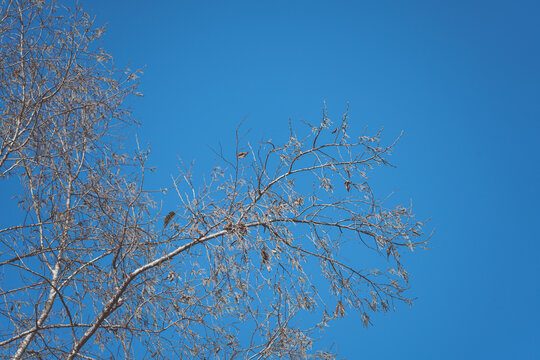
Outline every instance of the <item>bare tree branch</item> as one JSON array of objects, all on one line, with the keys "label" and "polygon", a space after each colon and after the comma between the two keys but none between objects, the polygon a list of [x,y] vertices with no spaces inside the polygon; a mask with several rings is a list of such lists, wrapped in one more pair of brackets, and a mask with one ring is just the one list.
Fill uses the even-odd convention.
[{"label": "bare tree branch", "polygon": [[[16,359],[31,358],[101,359],[113,357],[131,359],[145,357],[202,359],[333,358],[332,352],[319,349],[316,341],[328,323],[352,310],[359,311],[366,327],[373,312],[392,310],[397,302],[412,302],[405,292],[408,287],[408,274],[401,261],[402,252],[425,247],[429,237],[422,234],[423,223],[414,220],[411,209],[400,206],[389,208],[373,194],[367,174],[378,166],[392,166],[388,160],[395,143],[384,146],[378,134],[350,137],[348,111],[335,124],[330,120],[325,106],[319,125],[304,124],[297,130],[291,121],[289,137],[282,143],[265,140],[251,144],[242,123],[236,128],[236,143],[229,156],[223,149],[214,150],[218,162],[207,178],[195,179],[189,167],[181,170],[171,186],[178,196],[177,207],[162,214],[157,205],[161,192],[145,188],[148,152],[124,143],[136,126],[126,101],[137,94],[137,71],[117,69],[97,42],[104,29],[95,27],[92,19],[79,8],[64,8],[52,1],[0,1],[0,182],[10,177],[18,180],[17,207],[12,210],[17,222],[0,225],[0,357]],[[361,265],[350,259],[363,259]]]}]

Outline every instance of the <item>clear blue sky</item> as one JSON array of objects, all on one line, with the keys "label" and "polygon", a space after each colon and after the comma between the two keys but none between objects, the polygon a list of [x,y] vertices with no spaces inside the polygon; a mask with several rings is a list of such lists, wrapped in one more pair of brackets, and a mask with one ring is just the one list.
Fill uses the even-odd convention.
[{"label": "clear blue sky", "polygon": [[97,23],[109,23],[104,43],[119,66],[146,67],[141,86],[146,97],[134,103],[135,114],[141,122],[140,137],[151,143],[152,161],[159,168],[154,184],[167,184],[170,174],[176,174],[177,156],[188,162],[194,159],[201,173],[212,166],[214,156],[206,146],[221,143],[232,151],[234,128],[244,116],[249,115],[247,125],[256,134],[278,139],[288,126],[288,119],[318,122],[325,99],[332,119],[340,116],[349,101],[353,135],[368,126],[373,132],[384,125],[388,142],[402,130],[406,131],[392,158],[399,168],[377,171],[371,179],[380,198],[395,190],[394,200],[408,204],[412,197],[416,214],[422,219],[432,217],[429,227],[436,230],[429,252],[416,251],[407,261],[413,286],[409,294],[419,298],[413,307],[400,306],[397,312],[374,316],[374,327],[363,329],[358,313],[336,323],[325,335],[347,359],[539,359],[540,319],[540,237],[535,226],[540,224],[539,168],[540,112],[540,2],[534,1],[186,1],[83,0],[82,6],[96,16]]}]

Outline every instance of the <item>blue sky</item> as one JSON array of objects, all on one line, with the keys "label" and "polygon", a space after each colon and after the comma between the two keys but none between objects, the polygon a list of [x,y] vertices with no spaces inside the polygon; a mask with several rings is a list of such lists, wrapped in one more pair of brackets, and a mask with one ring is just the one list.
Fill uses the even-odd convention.
[{"label": "blue sky", "polygon": [[81,5],[96,17],[96,22],[109,24],[103,42],[119,66],[145,67],[140,88],[146,97],[134,103],[135,114],[142,125],[138,136],[152,147],[152,162],[159,168],[153,184],[168,184],[171,174],[177,174],[178,156],[187,162],[193,160],[201,174],[213,164],[214,154],[207,148],[220,142],[234,154],[234,128],[246,115],[255,140],[262,136],[278,139],[288,127],[288,119],[318,123],[325,100],[331,117],[337,120],[350,102],[351,133],[360,135],[366,125],[373,132],[384,126],[384,139],[391,142],[403,129],[405,133],[392,157],[397,169],[378,169],[371,178],[379,198],[395,190],[393,201],[408,204],[412,199],[415,212],[421,220],[431,217],[428,227],[436,230],[429,251],[418,251],[406,259],[413,286],[409,294],[419,298],[413,307],[400,306],[397,312],[373,317],[374,326],[366,330],[360,326],[360,314],[352,313],[327,331],[326,336],[347,359],[454,359],[459,358],[526,359],[539,358],[540,287],[539,236],[534,224],[539,224],[540,180],[538,143],[540,131],[540,3],[533,1],[188,1],[83,0]]}]

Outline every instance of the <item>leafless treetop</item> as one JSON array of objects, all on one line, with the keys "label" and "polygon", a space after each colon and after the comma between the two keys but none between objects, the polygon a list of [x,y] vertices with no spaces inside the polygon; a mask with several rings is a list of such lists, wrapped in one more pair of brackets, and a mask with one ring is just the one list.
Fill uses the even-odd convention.
[{"label": "leafless treetop", "polygon": [[[14,223],[0,222],[0,357],[5,358],[188,358],[193,359],[332,358],[332,353],[319,349],[315,342],[328,322],[354,310],[361,312],[364,325],[369,325],[372,312],[393,310],[396,301],[411,302],[404,294],[409,279],[399,254],[424,245],[427,239],[408,207],[387,208],[375,197],[368,182],[368,173],[376,167],[390,165],[387,159],[394,144],[383,145],[379,134],[348,135],[348,114],[332,123],[325,110],[317,124],[302,124],[298,134],[292,125],[286,143],[248,141],[241,127],[237,128],[235,151],[215,150],[218,163],[206,179],[195,180],[188,168],[179,174],[171,188],[178,195],[178,206],[162,214],[156,205],[160,192],[151,192],[144,183],[148,153],[137,148],[127,151],[125,138],[134,126],[126,101],[136,93],[138,71],[120,70],[96,43],[104,29],[95,27],[91,18],[79,9],[62,8],[49,1],[0,1],[0,181],[18,179],[18,208],[12,208]],[[350,260],[364,258],[361,264]]]}]

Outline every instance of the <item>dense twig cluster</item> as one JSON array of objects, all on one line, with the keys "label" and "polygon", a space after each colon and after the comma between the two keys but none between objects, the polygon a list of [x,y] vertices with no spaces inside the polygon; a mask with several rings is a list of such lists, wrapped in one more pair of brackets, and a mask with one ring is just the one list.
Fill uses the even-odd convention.
[{"label": "dense twig cluster", "polygon": [[[205,181],[197,185],[187,169],[175,180],[173,188],[178,196],[178,208],[161,217],[144,185],[147,153],[136,149],[132,152],[122,150],[122,137],[132,122],[125,98],[136,94],[136,72],[116,71],[109,56],[93,44],[103,30],[95,28],[86,13],[36,1],[2,1],[0,13],[0,104],[2,108],[0,131],[0,177],[16,177],[20,183],[18,223],[0,226],[0,355],[4,358],[139,358],[142,350],[147,357],[208,359],[331,358],[333,354],[315,349],[314,342],[322,328],[349,309],[359,310],[366,326],[371,312],[393,309],[395,301],[411,301],[403,294],[409,277],[400,260],[401,251],[425,245],[420,222],[415,222],[409,208],[386,209],[373,195],[366,176],[373,167],[389,165],[387,157],[394,144],[383,147],[379,135],[349,138],[347,113],[334,125],[324,110],[321,124],[307,126],[309,135],[300,138],[291,125],[289,139],[282,145],[264,141],[252,148],[237,128],[236,152],[231,158],[216,150],[220,162]],[[344,250],[365,255],[366,263],[352,263],[343,256]],[[388,263],[387,270],[371,269],[370,261],[381,257]],[[300,315],[310,312],[319,319],[311,324]]]}]

